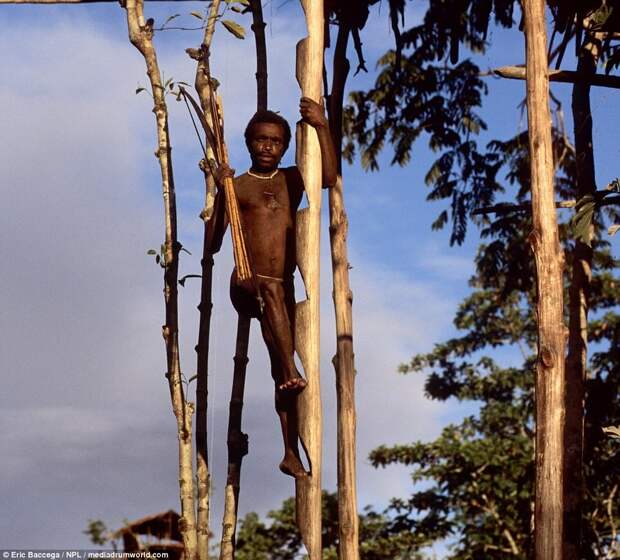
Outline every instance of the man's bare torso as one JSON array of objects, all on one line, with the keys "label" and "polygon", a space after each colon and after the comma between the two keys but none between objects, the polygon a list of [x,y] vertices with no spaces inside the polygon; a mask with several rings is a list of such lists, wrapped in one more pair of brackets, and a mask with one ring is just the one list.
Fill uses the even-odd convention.
[{"label": "man's bare torso", "polygon": [[256,274],[279,278],[289,277],[295,270],[295,236],[296,212],[300,204],[303,193],[303,181],[297,167],[281,168],[272,179],[255,178],[247,173],[233,179],[244,229]]}]

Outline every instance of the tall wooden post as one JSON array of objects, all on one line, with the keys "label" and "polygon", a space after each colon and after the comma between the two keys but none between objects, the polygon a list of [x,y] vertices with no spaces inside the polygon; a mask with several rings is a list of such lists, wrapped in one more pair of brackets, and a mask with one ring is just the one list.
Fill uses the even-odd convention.
[{"label": "tall wooden post", "polygon": [[353,295],[350,288],[347,249],[348,222],[344,202],[342,171],[342,111],[345,86],[350,67],[346,54],[350,29],[348,22],[340,21],[338,34],[333,57],[332,87],[328,107],[330,129],[337,157],[339,175],[337,183],[329,191],[330,238],[333,280],[333,296],[336,321],[336,354],[333,359],[336,377],[337,411],[337,461],[338,485],[339,560],[359,560],[359,538],[356,483],[356,436],[355,373],[353,343],[352,308]]},{"label": "tall wooden post", "polygon": [[549,103],[549,87],[546,39],[545,0],[524,0],[527,82],[527,99],[531,164],[533,228],[530,238],[536,263],[538,296],[538,351],[536,385],[536,468],[535,497],[535,556],[537,560],[562,560],[563,522],[563,437],[565,414],[564,394],[565,388],[565,329],[563,321],[563,286],[562,282],[563,254],[559,241],[553,183],[553,157]]},{"label": "tall wooden post", "polygon": [[[300,437],[309,461],[310,475],[296,481],[296,505],[297,523],[310,560],[321,560],[321,453],[322,415],[321,411],[319,350],[320,330],[319,276],[320,262],[320,218],[322,175],[320,149],[316,133],[312,127],[302,122],[297,124],[296,161],[302,175],[308,200],[308,207],[299,211],[297,217],[297,261],[305,286],[307,299],[298,303],[296,311],[296,348],[302,362],[308,385],[298,398],[299,422]],[[308,36],[298,43],[296,75],[302,94],[318,102],[321,95],[323,56],[324,17],[322,0],[301,0],[307,22]]]}]

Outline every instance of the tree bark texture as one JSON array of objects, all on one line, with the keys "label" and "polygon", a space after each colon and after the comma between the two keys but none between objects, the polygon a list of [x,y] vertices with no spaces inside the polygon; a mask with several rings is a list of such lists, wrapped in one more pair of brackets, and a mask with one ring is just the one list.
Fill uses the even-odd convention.
[{"label": "tree bark texture", "polygon": [[[587,354],[588,301],[591,278],[592,250],[589,244],[576,239],[572,257],[572,275],[569,293],[569,328],[568,351],[566,362],[566,418],[564,444],[565,450],[564,479],[564,539],[565,545],[564,560],[580,560],[582,506],[584,490],[583,481],[584,413]],[[596,188],[590,98],[591,78],[595,75],[599,45],[591,39],[584,42],[579,55],[577,73],[581,79],[574,84],[572,99],[577,175],[576,198],[596,194]]]},{"label": "tree bark texture", "polygon": [[239,497],[241,468],[243,458],[248,452],[248,437],[241,431],[242,423],[242,416],[246,369],[248,361],[248,344],[251,318],[239,314],[237,329],[236,351],[234,359],[234,366],[233,383],[229,408],[229,418],[227,439],[228,451],[228,464],[227,481],[225,491],[225,503],[220,550],[220,560],[233,560],[235,553],[235,540]]},{"label": "tree bark texture", "polygon": [[562,282],[563,254],[559,241],[553,183],[553,157],[549,103],[549,85],[546,46],[545,0],[524,0],[527,82],[527,98],[531,168],[533,228],[530,238],[536,263],[538,296],[538,352],[536,382],[536,471],[535,494],[535,556],[537,560],[562,560],[563,520],[563,437],[565,413],[564,406],[565,376],[565,328],[563,322],[563,289]]},{"label": "tree bark texture", "polygon": [[[201,263],[202,270],[201,287],[201,300],[199,306],[199,330],[196,348],[197,358],[196,402],[196,473],[197,495],[197,551],[199,560],[208,560],[209,554],[210,499],[210,477],[208,453],[208,364],[210,345],[210,327],[212,311],[212,280],[214,260],[213,255],[219,248],[220,239],[214,242],[214,233],[223,220],[223,216],[214,211],[215,203],[215,183],[207,161],[202,166],[205,179],[205,206],[201,214],[204,221],[203,253]],[[211,112],[206,110],[210,105],[208,82],[208,57],[220,0],[215,0],[211,6],[207,26],[200,51],[195,80],[195,86],[206,118],[210,119]],[[207,143],[207,158],[214,157],[212,147]]]},{"label": "tree bark texture", "polygon": [[178,256],[180,248],[177,238],[176,207],[167,111],[165,100],[165,93],[152,40],[153,28],[144,21],[142,0],[127,0],[125,5],[130,42],[141,52],[145,60],[153,97],[157,128],[158,148],[156,152],[161,171],[165,221],[164,268],[165,324],[163,328],[167,359],[167,377],[169,382],[172,404],[177,423],[179,454],[179,477],[181,508],[180,530],[183,536],[186,559],[195,560],[197,553],[196,518],[194,507],[194,485],[192,463],[192,451],[191,424],[193,405],[185,401],[181,377],[178,335]]},{"label": "tree bark texture", "polygon": [[333,359],[336,377],[337,407],[337,443],[339,560],[359,560],[359,536],[356,487],[356,431],[355,376],[352,317],[352,292],[350,288],[347,249],[348,222],[344,204],[342,173],[342,112],[345,85],[351,66],[346,56],[350,27],[341,21],[335,46],[332,79],[332,88],[329,98],[328,112],[332,137],[336,152],[339,176],[336,185],[329,189],[330,235],[333,283],[333,296],[336,321],[336,354]]},{"label": "tree bark texture", "polygon": [[[304,282],[307,299],[299,302],[296,309],[296,348],[302,362],[308,385],[298,398],[299,428],[300,438],[308,459],[310,470],[309,476],[296,479],[296,509],[297,523],[310,560],[321,560],[321,453],[322,419],[320,389],[320,311],[319,288],[320,260],[320,218],[322,175],[320,148],[316,131],[301,121],[297,126],[297,140],[296,161],[302,175],[308,200],[308,206],[297,213],[297,262]],[[323,60],[324,21],[322,0],[301,0],[307,22],[308,36],[298,43],[296,76],[303,95],[319,102],[321,95]]]},{"label": "tree bark texture", "polygon": [[253,18],[253,22],[251,28],[254,33],[255,39],[257,67],[256,75],[257,85],[257,110],[268,110],[268,81],[265,30],[266,25],[263,18],[262,4],[261,0],[250,0],[250,6]]}]

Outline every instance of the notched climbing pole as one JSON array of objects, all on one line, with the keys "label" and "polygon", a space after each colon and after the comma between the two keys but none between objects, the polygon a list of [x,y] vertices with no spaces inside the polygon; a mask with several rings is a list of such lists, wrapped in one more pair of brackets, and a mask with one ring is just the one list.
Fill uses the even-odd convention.
[{"label": "notched climbing pole", "polygon": [[[296,137],[297,141],[296,162],[303,178],[309,206],[299,211],[297,217],[297,262],[304,282],[307,299],[298,303],[296,313],[296,348],[302,362],[308,385],[298,398],[299,424],[300,437],[308,459],[310,470],[309,476],[296,480],[296,503],[297,523],[310,560],[319,560],[321,556],[321,451],[322,419],[320,393],[319,340],[320,326],[319,280],[320,276],[320,220],[322,177],[320,148],[316,132],[307,124],[300,122],[297,126]],[[324,20],[322,0],[301,0],[307,24],[308,36],[300,41],[297,46],[296,76],[303,96],[319,101],[321,93],[323,62]]]}]

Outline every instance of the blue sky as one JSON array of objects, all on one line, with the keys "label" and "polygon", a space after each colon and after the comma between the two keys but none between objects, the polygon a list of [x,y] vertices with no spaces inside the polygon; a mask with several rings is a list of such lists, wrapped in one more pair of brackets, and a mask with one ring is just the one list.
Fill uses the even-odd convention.
[{"label": "blue sky", "polygon": [[[7,264],[0,271],[0,351],[5,377],[0,403],[0,496],[6,513],[0,522],[4,547],[62,548],[88,545],[82,533],[88,518],[102,518],[113,529],[130,519],[178,506],[175,430],[164,373],[162,277],[147,250],[162,243],[163,217],[150,97],[133,91],[146,82],[143,60],[127,40],[124,13],[117,5],[84,6],[2,6],[0,48],[3,70],[0,81],[5,147],[0,157],[5,215],[0,224],[0,254]],[[398,376],[397,365],[453,332],[451,318],[466,289],[478,240],[473,227],[463,247],[448,246],[448,232],[430,232],[430,225],[443,206],[426,202],[423,178],[434,156],[419,142],[408,168],[390,168],[386,153],[380,173],[366,174],[356,165],[344,169],[345,195],[349,216],[358,396],[359,502],[380,507],[411,489],[406,468],[376,471],[367,463],[368,452],[377,445],[433,438],[447,421],[456,420],[466,410],[452,403],[436,403],[424,400],[421,376]],[[272,510],[294,491],[292,480],[277,471],[281,447],[266,354],[257,329],[253,328],[243,424],[250,437],[250,451],[243,468],[241,512]],[[228,299],[227,284],[233,261],[227,243],[216,261],[210,388],[210,451],[214,483],[212,527],[220,526],[226,455],[225,436],[236,320]],[[213,73],[222,83],[227,139],[233,165],[241,172],[249,165],[241,133],[254,108],[254,47],[251,40],[239,41],[219,28],[214,45]],[[170,98],[171,130],[179,212],[179,239],[193,253],[182,257],[181,274],[198,273],[202,225],[197,217],[203,203],[203,180],[196,166],[201,152],[183,105]],[[304,32],[298,3],[267,4],[270,105],[294,123],[299,93],[294,77],[294,45]],[[325,223],[322,256],[322,385],[324,413],[324,487],[335,490],[335,402],[333,372],[334,333],[328,244]],[[516,107],[525,95],[524,83],[488,78],[490,91],[484,110],[490,137],[506,138],[525,127],[525,118]],[[619,146],[603,135],[618,126],[619,114],[610,89],[593,92],[598,176],[601,187],[614,178]],[[156,35],[161,70],[168,76],[192,83],[195,67],[183,50],[200,43],[200,33],[167,32]],[[189,378],[195,367],[198,283],[189,281],[181,293],[182,368]],[[483,68],[524,62],[522,35],[517,32],[494,31],[492,49],[477,61]],[[374,9],[363,37],[369,68],[392,41],[385,13]],[[173,13],[190,13],[199,4],[149,4],[146,12],[160,22]],[[563,101],[570,131],[570,87],[559,84],[553,90]],[[351,89],[368,86],[373,72],[350,79]],[[408,23],[420,15],[410,10]],[[292,163],[292,149],[283,163]]]}]

